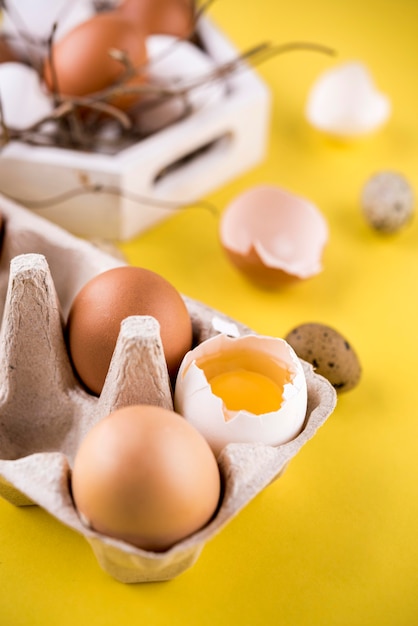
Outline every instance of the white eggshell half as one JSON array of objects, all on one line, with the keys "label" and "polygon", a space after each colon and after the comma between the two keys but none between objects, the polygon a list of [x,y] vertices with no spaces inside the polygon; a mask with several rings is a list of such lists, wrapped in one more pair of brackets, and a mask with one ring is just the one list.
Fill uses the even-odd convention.
[{"label": "white eggshell half", "polygon": [[[247,335],[236,338],[220,334],[205,341],[186,354],[181,365],[175,386],[174,401],[175,410],[203,434],[216,455],[229,443],[263,443],[267,445],[277,446],[293,439],[301,430],[305,419],[307,404],[307,386],[302,364],[289,344],[284,339],[255,335]],[[282,405],[277,411],[256,415],[245,410],[228,411],[221,398],[214,394],[203,371],[197,364],[200,358],[212,355],[219,355],[226,351],[233,351],[240,347],[248,351],[261,352],[283,363],[292,374],[291,382],[284,384]]]},{"label": "white eggshell half", "polygon": [[[216,68],[214,61],[203,51],[193,44],[168,35],[153,35],[146,38],[146,44],[148,59],[147,74],[150,84],[159,87],[175,90],[188,88],[187,101],[191,112],[210,106],[220,101],[225,95],[225,84],[220,80],[207,79]],[[179,97],[171,98],[152,106],[153,98],[152,95],[145,106],[139,107],[138,126],[142,132],[151,133],[176,120],[184,113],[184,101]]]},{"label": "white eggshell half", "polygon": [[372,76],[366,66],[359,62],[346,62],[323,73],[314,84],[308,96],[306,108],[306,117],[310,124],[319,130],[337,137],[354,137],[372,132],[386,122],[391,112],[391,104],[387,96],[379,92],[375,86]]},{"label": "white eggshell half", "polygon": [[302,279],[307,278],[320,272],[322,268],[322,253],[329,236],[328,225],[323,215],[314,204],[279,187],[267,185],[261,185],[252,188],[237,196],[226,208],[222,215],[220,226],[220,237],[223,247],[244,257],[250,253],[251,249],[255,250],[260,260],[266,267],[279,270]]},{"label": "white eggshell half", "polygon": [[11,128],[19,129],[23,129],[39,121],[43,118],[51,113],[53,109],[53,104],[49,95],[44,92],[38,74],[33,68],[18,62],[10,62],[0,64],[0,95],[2,103],[3,116],[5,124]]}]

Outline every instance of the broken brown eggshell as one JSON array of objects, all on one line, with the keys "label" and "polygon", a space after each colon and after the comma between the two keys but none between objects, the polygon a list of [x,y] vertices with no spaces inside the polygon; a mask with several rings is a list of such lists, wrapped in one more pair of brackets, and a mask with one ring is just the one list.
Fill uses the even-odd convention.
[{"label": "broken brown eggshell", "polygon": [[315,205],[305,199],[279,187],[270,185],[262,185],[251,188],[235,198],[226,208],[221,216],[220,227],[220,239],[223,249],[234,266],[255,283],[265,288],[274,288],[292,282],[309,278],[319,273],[322,269],[322,258],[323,250],[328,240],[328,226],[324,217]]},{"label": "broken brown eggshell", "polygon": [[[308,396],[305,420],[301,432],[291,441],[275,447],[258,443],[228,444],[217,458],[224,489],[216,515],[205,527],[161,553],[140,549],[124,541],[109,537],[88,527],[75,507],[71,490],[71,477],[75,456],[84,437],[97,422],[119,407],[146,403],[172,408],[172,398],[158,324],[154,318],[135,316],[126,318],[123,322],[103,389],[99,397],[89,394],[78,380],[72,369],[64,338],[63,327],[74,297],[81,287],[95,275],[123,263],[86,242],[0,196],[0,208],[5,224],[0,269],[0,314],[3,310],[0,341],[0,495],[16,505],[39,505],[59,521],[80,534],[88,541],[101,567],[116,580],[126,583],[169,580],[179,575],[194,564],[205,544],[213,537],[261,491],[283,472],[292,458],[325,422],[335,407],[336,394],[330,383],[315,372],[310,364],[302,362],[306,378]],[[253,332],[245,326],[204,304],[183,296],[192,321],[194,341],[196,345],[226,329],[238,336]]]}]

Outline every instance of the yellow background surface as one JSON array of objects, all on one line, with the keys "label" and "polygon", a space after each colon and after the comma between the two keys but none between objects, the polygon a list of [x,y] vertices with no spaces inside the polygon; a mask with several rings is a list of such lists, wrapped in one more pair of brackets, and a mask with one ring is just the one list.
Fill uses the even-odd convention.
[{"label": "yellow background surface", "polygon": [[[418,2],[414,0],[327,0],[261,1],[217,0],[209,13],[241,51],[266,39],[279,43],[294,40],[308,40],[331,46],[339,52],[335,59],[309,52],[296,52],[267,61],[257,69],[270,87],[273,100],[269,147],[264,163],[207,197],[220,211],[240,192],[259,183],[275,183],[311,199],[327,217],[331,235],[324,257],[324,271],[317,277],[279,291],[266,292],[249,284],[225,259],[218,240],[218,217],[200,208],[181,211],[158,227],[122,246],[130,261],[162,273],[183,293],[212,305],[263,334],[282,336],[297,324],[308,321],[324,322],[340,330],[351,342],[364,366],[361,383],[355,390],[340,395],[335,413],[293,460],[284,475],[255,498],[226,528],[206,545],[196,565],[171,582],[128,586],[117,582],[101,570],[87,542],[37,507],[19,508],[0,500],[0,623],[4,626],[95,625],[132,624],[202,625],[371,626],[413,626],[418,623],[418,412],[416,406],[418,358],[418,220],[393,236],[382,236],[368,228],[360,213],[359,196],[363,184],[374,172],[388,168],[403,172],[418,193]],[[307,94],[315,78],[331,65],[348,60],[360,60],[368,66],[380,90],[389,95],[394,109],[388,125],[373,135],[346,146],[332,142],[314,132],[303,118]]]}]

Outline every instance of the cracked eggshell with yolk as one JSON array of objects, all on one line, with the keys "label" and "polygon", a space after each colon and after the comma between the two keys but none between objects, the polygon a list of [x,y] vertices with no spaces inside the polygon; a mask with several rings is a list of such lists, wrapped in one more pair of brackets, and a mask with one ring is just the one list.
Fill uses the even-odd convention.
[{"label": "cracked eggshell with yolk", "polygon": [[220,240],[223,248],[231,262],[253,282],[263,287],[272,288],[297,280],[310,278],[322,270],[322,254],[329,237],[327,221],[315,205],[305,199],[273,185],[262,185],[251,188],[234,199],[226,208],[221,218],[220,227]]},{"label": "cracked eggshell with yolk", "polygon": [[182,362],[176,382],[174,400],[176,411],[202,433],[217,456],[228,443],[262,443],[275,446],[289,441],[299,434],[304,424],[307,404],[307,386],[302,364],[291,346],[283,339],[251,334],[233,338],[220,334],[205,341],[186,354]]}]

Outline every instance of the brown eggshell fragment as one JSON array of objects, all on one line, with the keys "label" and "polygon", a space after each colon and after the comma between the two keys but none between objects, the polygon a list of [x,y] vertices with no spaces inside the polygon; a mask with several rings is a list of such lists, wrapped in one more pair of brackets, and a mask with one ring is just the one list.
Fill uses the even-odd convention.
[{"label": "brown eggshell fragment", "polygon": [[72,476],[72,488],[75,504],[84,521],[92,528],[106,535],[120,539],[146,550],[163,551],[202,527],[211,519],[218,505],[220,495],[221,481],[216,459],[203,436],[177,413],[161,407],[142,405],[135,405],[119,409],[96,424],[83,440],[76,456]]},{"label": "brown eggshell fragment", "polygon": [[222,216],[220,226],[220,238],[222,247],[233,264],[249,278],[259,285],[266,287],[275,287],[297,280],[306,279],[320,272],[322,268],[322,251],[328,239],[328,228],[326,220],[320,212],[312,203],[281,188],[267,185],[263,185],[251,188],[233,200],[226,208]]},{"label": "brown eggshell fragment", "polygon": [[161,339],[170,376],[174,379],[183,356],[190,349],[192,341],[192,324],[185,302],[180,294],[171,283],[156,273],[144,268],[129,266],[124,266],[111,269],[96,276],[87,282],[74,299],[68,318],[66,331],[69,350],[73,364],[80,378],[89,389],[97,395],[101,393],[119,333],[122,321],[130,316],[147,315],[155,318],[160,324]]},{"label": "brown eggshell fragment", "polygon": [[312,364],[316,372],[328,379],[338,392],[348,391],[353,388],[359,383],[362,368],[356,353],[348,341],[335,329],[320,323],[306,323],[298,326],[289,332],[285,338],[295,351],[298,357]]}]

